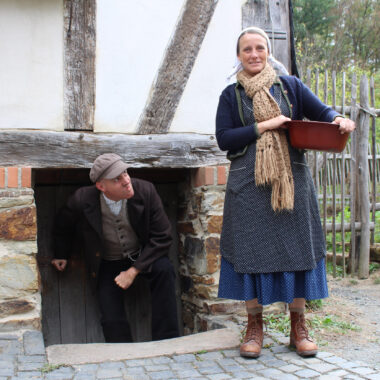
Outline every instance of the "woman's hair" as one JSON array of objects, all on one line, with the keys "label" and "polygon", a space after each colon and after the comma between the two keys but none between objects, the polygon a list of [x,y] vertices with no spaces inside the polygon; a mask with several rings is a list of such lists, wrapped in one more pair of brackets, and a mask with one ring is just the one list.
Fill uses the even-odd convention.
[{"label": "woman's hair", "polygon": [[256,27],[249,27],[245,29],[240,33],[240,34],[237,41],[237,46],[236,51],[238,56],[239,52],[239,45],[241,37],[246,34],[258,34],[265,38],[267,42],[267,46],[269,54],[270,56],[271,52],[271,46],[269,38],[267,34],[263,29]]}]

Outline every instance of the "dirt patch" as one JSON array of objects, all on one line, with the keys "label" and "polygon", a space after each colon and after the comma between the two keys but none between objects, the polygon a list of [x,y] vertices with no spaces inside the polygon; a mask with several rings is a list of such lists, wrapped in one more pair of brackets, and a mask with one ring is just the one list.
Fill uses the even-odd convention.
[{"label": "dirt patch", "polygon": [[308,314],[308,318],[321,323],[314,328],[314,336],[318,342],[321,351],[328,351],[349,360],[358,361],[362,361],[373,366],[380,367],[380,272],[378,271],[368,279],[364,280],[351,279],[351,277],[334,279],[330,276],[328,279],[329,293],[330,295],[328,299],[324,300],[322,309]]}]

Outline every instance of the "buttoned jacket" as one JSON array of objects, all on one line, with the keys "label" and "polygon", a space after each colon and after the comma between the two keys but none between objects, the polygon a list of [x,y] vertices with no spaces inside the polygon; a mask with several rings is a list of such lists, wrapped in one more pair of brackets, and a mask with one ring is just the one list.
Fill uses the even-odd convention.
[{"label": "buttoned jacket", "polygon": [[[57,259],[69,259],[75,239],[80,239],[82,243],[85,259],[92,278],[96,278],[98,274],[100,263],[104,255],[104,244],[102,230],[102,221],[100,201],[100,191],[93,185],[78,189],[69,199],[67,203],[60,211],[57,216],[54,228],[54,254]],[[172,242],[171,229],[170,223],[163,208],[161,200],[152,183],[143,180],[131,178],[134,191],[134,196],[127,201],[127,209],[130,222],[140,242],[141,252],[134,264],[135,267],[141,271],[149,271],[151,264],[160,257],[167,255]]]},{"label": "buttoned jacket", "polygon": [[[221,150],[228,150],[231,155],[235,153],[250,143],[256,140],[259,136],[256,125],[244,125],[239,100],[237,88],[242,85],[236,83],[228,86],[224,89],[220,97],[216,117],[216,136],[218,144]],[[288,104],[290,112],[290,116],[292,120],[302,120],[306,117],[310,120],[331,122],[340,114],[320,101],[318,97],[312,93],[312,91],[297,78],[293,76],[281,76],[274,82],[280,84],[282,93]]]}]

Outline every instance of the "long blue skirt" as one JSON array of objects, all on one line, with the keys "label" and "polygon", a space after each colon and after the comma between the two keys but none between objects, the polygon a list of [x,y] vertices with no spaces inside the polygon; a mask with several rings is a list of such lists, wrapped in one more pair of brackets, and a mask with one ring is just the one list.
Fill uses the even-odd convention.
[{"label": "long blue skirt", "polygon": [[260,305],[267,305],[276,302],[281,302],[292,303],[294,298],[304,298],[308,300],[320,299],[328,297],[328,291],[326,278],[325,259],[320,260],[314,269],[306,271],[266,273],[260,274],[238,273],[234,271],[233,265],[222,257],[218,297],[239,300],[251,300],[257,298]]}]

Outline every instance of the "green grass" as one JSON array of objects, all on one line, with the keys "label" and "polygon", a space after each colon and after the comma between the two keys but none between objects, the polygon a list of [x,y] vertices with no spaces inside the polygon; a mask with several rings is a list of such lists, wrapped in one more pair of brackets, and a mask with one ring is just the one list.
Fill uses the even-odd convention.
[{"label": "green grass", "polygon": [[[380,243],[380,211],[375,212],[375,221],[374,242],[376,243]],[[337,253],[342,253],[342,232],[336,232],[335,237],[335,245]],[[327,251],[332,252],[333,250],[333,234],[331,233],[327,233],[326,240],[326,245]],[[347,205],[344,211],[344,217],[345,223],[350,223],[351,214]],[[351,238],[351,232],[346,230],[345,235],[345,244],[349,243]],[[338,211],[335,219],[337,224],[341,224],[341,211]],[[327,217],[327,223],[332,223],[332,216]],[[347,246],[345,251],[347,254],[348,248],[347,250]],[[371,220],[372,222],[372,216],[370,216]],[[323,222],[323,218],[321,221]]]},{"label": "green grass", "polygon": [[43,373],[48,373],[65,366],[64,364],[46,364],[39,370]]},{"label": "green grass", "polygon": [[369,270],[370,274],[374,273],[375,272],[380,268],[380,264],[376,262],[371,262],[369,265]]},{"label": "green grass", "polygon": [[323,306],[323,301],[320,299],[316,299],[318,300],[312,300],[306,301],[306,306],[307,310],[312,311],[314,311],[321,310]]},{"label": "green grass", "polygon": [[[340,319],[334,315],[327,315],[325,316],[313,315],[312,318],[307,320],[307,324],[309,325],[309,332],[312,337],[315,331],[324,329],[340,334],[344,334],[350,331],[359,331],[362,329],[353,323],[344,321]],[[276,314],[271,314],[263,317],[264,321],[269,329],[282,333],[286,336],[290,336],[290,320],[289,315],[282,314],[274,315]]]},{"label": "green grass", "polygon": [[[333,269],[334,267],[332,262],[328,261],[326,265],[326,268],[327,274],[333,275]],[[343,267],[340,265],[336,265],[336,277],[343,277]]]},{"label": "green grass", "polygon": [[340,334],[344,334],[350,331],[359,331],[362,329],[353,323],[340,320],[337,316],[333,315],[329,315],[325,316],[314,316],[310,321],[311,326],[314,330],[327,329],[336,333]]},{"label": "green grass", "polygon": [[271,314],[264,316],[263,319],[267,327],[268,328],[282,333],[286,336],[289,336],[290,332],[290,320],[289,315],[281,314]]}]

